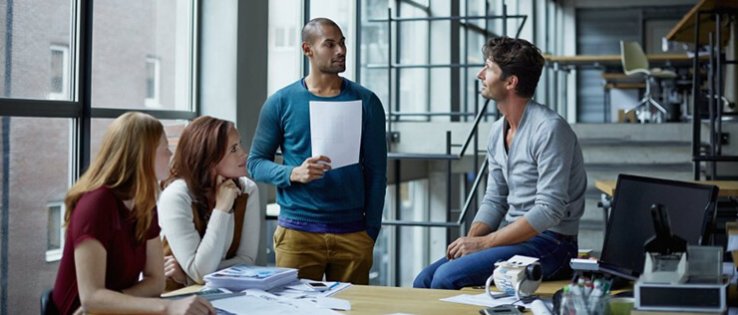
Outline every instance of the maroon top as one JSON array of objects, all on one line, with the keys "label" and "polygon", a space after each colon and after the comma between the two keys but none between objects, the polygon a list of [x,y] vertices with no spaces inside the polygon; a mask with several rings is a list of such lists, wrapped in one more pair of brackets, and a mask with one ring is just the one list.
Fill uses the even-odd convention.
[{"label": "maroon top", "polygon": [[[84,193],[78,202],[67,227],[64,250],[53,291],[53,301],[59,310],[61,314],[72,314],[80,305],[74,253],[76,246],[86,239],[94,239],[100,242],[106,251],[106,265],[105,288],[116,291],[120,291],[130,287],[137,283],[146,263],[146,242],[137,242],[135,236],[135,226],[136,220],[130,216],[130,211],[106,186]],[[146,235],[147,240],[159,236],[160,230],[156,213],[156,209],[152,209],[153,219]]]}]

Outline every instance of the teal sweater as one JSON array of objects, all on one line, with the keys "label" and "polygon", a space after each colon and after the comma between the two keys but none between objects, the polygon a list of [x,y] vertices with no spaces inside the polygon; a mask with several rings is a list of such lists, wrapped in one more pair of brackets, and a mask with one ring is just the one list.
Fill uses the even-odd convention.
[{"label": "teal sweater", "polygon": [[[380,230],[386,187],[386,175],[387,153],[385,135],[385,115],[382,104],[375,94],[360,85],[345,79],[340,94],[334,97],[319,97],[309,92],[301,79],[278,91],[266,100],[262,108],[248,160],[248,170],[254,180],[270,183],[277,186],[277,200],[280,207],[280,217],[298,222],[328,224],[349,224],[363,221],[370,236],[376,240]],[[361,141],[359,163],[328,171],[323,178],[305,184],[290,182],[291,170],[312,155],[309,106],[309,101],[350,101],[361,100],[363,104]],[[278,147],[282,150],[283,164],[274,163],[274,158]]]}]

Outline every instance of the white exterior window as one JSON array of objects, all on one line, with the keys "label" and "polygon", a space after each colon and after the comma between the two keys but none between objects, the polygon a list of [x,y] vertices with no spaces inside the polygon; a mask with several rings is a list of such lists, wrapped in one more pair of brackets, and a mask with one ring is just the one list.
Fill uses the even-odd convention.
[{"label": "white exterior window", "polygon": [[65,100],[69,99],[69,53],[69,49],[67,46],[57,45],[51,45],[50,50],[51,55],[50,62],[50,82],[48,98],[54,100]]},{"label": "white exterior window", "polygon": [[151,57],[146,58],[145,71],[146,78],[145,87],[146,88],[145,95],[145,102],[144,102],[147,107],[154,107],[156,108],[161,107],[160,98],[160,60],[157,58]]},{"label": "white exterior window", "polygon": [[65,228],[63,227],[65,206],[61,201],[47,204],[48,213],[47,234],[47,248],[45,257],[47,262],[59,261],[61,258],[64,245],[64,238]]}]

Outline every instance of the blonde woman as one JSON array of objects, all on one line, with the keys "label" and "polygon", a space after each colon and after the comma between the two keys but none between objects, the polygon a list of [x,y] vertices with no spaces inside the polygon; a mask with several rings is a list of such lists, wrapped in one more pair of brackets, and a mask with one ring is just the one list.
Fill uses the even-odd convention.
[{"label": "blonde woman", "polygon": [[123,115],[114,120],[107,130],[96,158],[85,173],[69,191],[65,199],[66,210],[65,219],[67,230],[64,250],[53,292],[53,302],[60,314],[101,313],[211,314],[216,313],[208,301],[195,297],[172,301],[157,299],[164,288],[164,278],[162,249],[156,212],[157,181],[167,176],[169,159],[171,155],[163,128],[160,122],[149,115],[132,112]]}]

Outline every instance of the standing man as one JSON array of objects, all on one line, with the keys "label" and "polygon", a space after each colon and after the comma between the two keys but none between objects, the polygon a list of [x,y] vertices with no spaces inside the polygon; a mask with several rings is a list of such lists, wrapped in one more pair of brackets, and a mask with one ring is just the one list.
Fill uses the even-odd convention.
[{"label": "standing man", "polygon": [[[577,255],[577,237],[579,221],[583,213],[586,178],[581,150],[576,136],[565,120],[552,110],[532,100],[544,63],[540,50],[525,40],[502,37],[489,40],[483,48],[485,66],[478,74],[482,87],[481,96],[495,101],[503,117],[492,125],[488,147],[489,175],[485,196],[467,236],[458,238],[447,247],[447,255],[424,269],[414,281],[414,287],[426,288],[457,289],[467,286],[483,285],[494,269],[494,263],[518,255],[536,257],[540,259],[544,279],[557,277],[569,273],[569,260]],[[502,222],[505,227],[498,228]]]},{"label": "standing man", "polygon": [[[310,59],[310,75],[283,88],[268,98],[262,108],[247,166],[253,179],[277,185],[277,200],[280,206],[280,213],[274,239],[277,266],[299,268],[299,277],[316,280],[337,281],[368,285],[368,277],[372,262],[373,247],[380,230],[386,187],[386,170],[387,152],[385,138],[385,114],[381,102],[373,92],[340,76],[345,70],[346,49],[344,36],[336,23],[326,18],[316,18],[307,23],[302,30],[302,53]],[[331,170],[331,157],[313,154],[311,144],[310,104],[314,102],[334,102],[337,107],[350,101],[361,101],[361,127],[359,163]],[[280,147],[283,157],[283,164],[274,163],[275,152]]]}]

